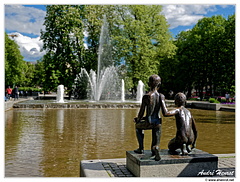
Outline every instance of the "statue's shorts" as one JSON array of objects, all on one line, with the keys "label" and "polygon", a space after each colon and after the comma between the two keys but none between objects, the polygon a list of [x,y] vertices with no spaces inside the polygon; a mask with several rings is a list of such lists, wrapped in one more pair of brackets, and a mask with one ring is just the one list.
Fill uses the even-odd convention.
[{"label": "statue's shorts", "polygon": [[152,129],[156,128],[160,123],[161,125],[161,118],[158,118],[154,120],[151,120],[151,124],[149,121],[145,120],[141,120],[135,125],[136,129],[141,129],[145,130]]}]

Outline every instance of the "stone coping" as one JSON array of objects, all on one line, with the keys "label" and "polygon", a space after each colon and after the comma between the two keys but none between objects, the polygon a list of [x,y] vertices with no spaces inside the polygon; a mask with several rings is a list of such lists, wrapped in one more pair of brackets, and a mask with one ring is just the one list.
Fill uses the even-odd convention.
[{"label": "stone coping", "polygon": [[94,104],[90,103],[88,104],[70,103],[56,103],[42,104],[38,104],[26,103],[28,104],[22,103],[18,103],[13,105],[13,108],[83,108],[81,109],[88,108],[94,108],[98,109],[111,108],[139,108],[140,106],[140,104],[122,103],[118,103],[114,104],[110,103],[98,103]]},{"label": "stone coping", "polygon": [[[111,108],[115,109],[120,108],[138,108],[140,107],[140,103],[132,101],[120,102],[121,101],[111,102],[103,102],[105,101],[96,102],[76,101],[72,100],[68,102],[68,101],[64,103],[57,103],[53,100],[49,102],[45,102],[40,100],[31,101],[25,100],[20,101],[22,102],[12,102],[9,105],[6,101],[5,103],[5,107],[7,106],[8,110],[10,108],[83,108],[81,109],[88,108],[94,108],[98,109]],[[235,107],[231,107],[220,104],[211,103],[198,101],[194,102],[192,101],[188,101],[186,107],[189,108],[203,109],[210,110],[215,110],[226,111],[235,112]],[[166,103],[167,107],[171,107],[175,104],[173,104],[173,100],[166,100]]]}]

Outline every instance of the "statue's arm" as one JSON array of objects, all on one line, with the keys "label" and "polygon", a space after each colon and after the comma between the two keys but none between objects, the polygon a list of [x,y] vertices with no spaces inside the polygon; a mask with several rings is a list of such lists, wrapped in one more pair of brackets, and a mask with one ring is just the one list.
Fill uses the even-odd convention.
[{"label": "statue's arm", "polygon": [[171,110],[173,111],[168,111],[167,106],[166,108],[165,97],[163,94],[160,94],[160,102],[162,110],[162,112],[163,116],[167,117],[176,115],[179,111],[179,109]]},{"label": "statue's arm", "polygon": [[145,112],[145,108],[147,104],[147,102],[148,96],[146,95],[144,95],[142,99],[142,104],[141,104],[137,119],[139,120],[142,119],[143,116]]},{"label": "statue's arm", "polygon": [[194,118],[192,116],[192,128],[194,135],[194,140],[192,146],[192,148],[196,148],[196,145],[197,133],[198,135],[196,125]]}]

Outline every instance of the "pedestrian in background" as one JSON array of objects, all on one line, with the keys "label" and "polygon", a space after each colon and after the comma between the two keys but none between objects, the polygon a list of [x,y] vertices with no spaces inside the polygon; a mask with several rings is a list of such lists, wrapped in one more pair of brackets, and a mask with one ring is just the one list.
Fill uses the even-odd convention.
[{"label": "pedestrian in background", "polygon": [[12,92],[12,90],[9,85],[7,89],[6,88],[6,93],[7,99],[11,100],[10,99]]},{"label": "pedestrian in background", "polygon": [[13,90],[14,101],[17,100],[18,100],[19,95],[19,91],[17,86],[15,86],[15,88]]},{"label": "pedestrian in background", "polygon": [[226,101],[228,103],[229,103],[230,95],[227,91],[225,95]]}]

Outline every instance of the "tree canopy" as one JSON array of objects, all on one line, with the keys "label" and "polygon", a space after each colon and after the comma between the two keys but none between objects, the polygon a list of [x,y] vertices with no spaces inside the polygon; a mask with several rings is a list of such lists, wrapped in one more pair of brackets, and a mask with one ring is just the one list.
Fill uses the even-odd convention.
[{"label": "tree canopy", "polygon": [[176,48],[173,42],[172,36],[169,31],[169,26],[165,18],[161,13],[163,7],[159,5],[124,5],[116,7],[117,11],[117,17],[121,17],[114,24],[115,26],[112,32],[114,32],[113,39],[115,51],[115,59],[119,62],[124,61],[126,65],[127,71],[127,76],[131,79],[134,89],[136,89],[137,84],[140,79],[147,85],[149,75],[158,73],[159,68],[162,59],[173,56]]},{"label": "tree canopy", "polygon": [[21,54],[17,44],[12,40],[10,39],[6,33],[5,34],[5,85],[13,86],[15,85],[19,85],[25,82],[26,80],[24,72],[25,70],[26,72],[26,65],[22,55]]},{"label": "tree canopy", "polygon": [[43,47],[47,52],[43,59],[45,70],[45,75],[47,78],[44,85],[45,89],[51,90],[52,89],[57,88],[57,85],[62,84],[70,90],[77,73],[81,70],[80,69],[84,64],[84,37],[83,30],[84,26],[82,17],[83,17],[83,5],[51,5],[46,7],[47,11],[44,24],[47,30],[41,32],[41,38],[44,43]]},{"label": "tree canopy", "polygon": [[235,15],[231,15],[227,19],[220,15],[202,18],[192,29],[180,32],[174,40],[169,31],[169,26],[165,18],[161,13],[162,9],[161,5],[48,5],[44,24],[46,29],[41,31],[41,38],[44,43],[43,49],[46,49],[46,55],[34,65],[25,62],[22,57],[16,43],[5,34],[5,79],[6,85],[13,85],[15,84],[24,86],[33,85],[43,86],[47,90],[55,90],[59,84],[63,84],[67,88],[70,93],[77,74],[84,68],[88,71],[92,69],[97,72],[97,67],[99,40],[104,16],[107,19],[108,29],[111,45],[111,55],[107,56],[109,60],[113,61],[114,65],[119,67],[120,78],[125,79],[126,89],[135,92],[139,80],[142,80],[147,87],[148,77],[152,74],[159,74],[162,79],[162,92],[167,93],[172,89],[175,93],[180,91],[187,93],[189,97],[193,88],[199,92],[201,98],[203,91],[207,92],[209,96],[216,95],[223,95],[224,92],[231,92],[233,95],[235,91]]},{"label": "tree canopy", "polygon": [[[103,16],[106,16],[108,21],[112,47],[112,58],[116,65],[124,63],[127,70],[124,78],[128,78],[129,85],[136,89],[138,80],[142,80],[146,84],[149,75],[158,72],[159,66],[162,59],[173,55],[175,50],[175,46],[172,41],[172,37],[168,29],[168,25],[165,17],[161,15],[162,7],[158,5],[87,5],[83,6],[77,5],[52,5],[47,7],[47,14],[45,20],[46,31],[42,31],[41,37],[44,42],[44,48],[47,53],[44,57],[43,61],[46,68],[46,77],[49,78],[48,85],[55,88],[59,84],[63,84],[70,88],[74,78],[80,67],[82,67],[89,71],[91,69],[96,70],[97,66],[97,54],[99,43],[99,39],[101,28],[103,21]],[[87,48],[83,47],[83,40],[85,41]],[[87,35],[84,40],[84,33]]]},{"label": "tree canopy", "polygon": [[192,88],[195,88],[199,93],[201,98],[203,98],[203,91],[205,90],[206,94],[210,96],[217,94],[222,96],[224,92],[232,92],[235,87],[235,15],[230,16],[226,19],[219,15],[217,16],[202,18],[191,30],[181,32],[177,37],[175,43],[178,48],[176,56],[171,60],[165,60],[161,72],[165,69],[169,69],[171,73],[163,76],[166,78],[166,82],[171,83],[171,85],[167,84],[168,90],[172,89],[176,92],[181,91],[188,91],[190,97]]}]

